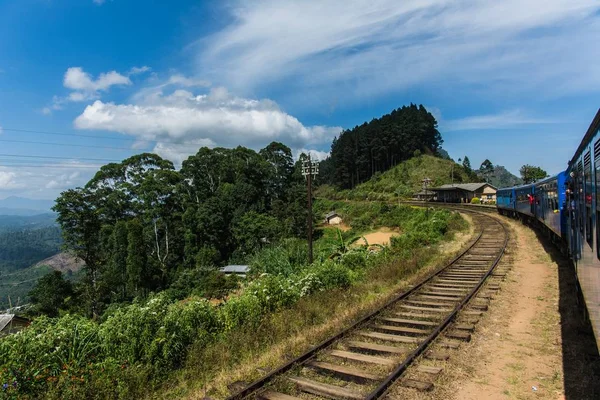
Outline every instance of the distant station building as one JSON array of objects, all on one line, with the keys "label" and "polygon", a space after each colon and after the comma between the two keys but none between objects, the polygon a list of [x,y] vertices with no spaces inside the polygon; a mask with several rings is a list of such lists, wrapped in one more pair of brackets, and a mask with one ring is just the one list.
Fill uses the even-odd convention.
[{"label": "distant station building", "polygon": [[436,196],[436,192],[435,192],[431,189],[427,189],[429,190],[423,190],[414,194],[413,198],[415,199],[413,200],[426,201],[435,201],[437,200]]},{"label": "distant station building", "polygon": [[463,184],[448,184],[435,188],[427,190],[435,193],[435,200],[439,202],[454,203],[470,203],[473,198],[479,198],[482,204],[493,203],[496,201],[496,194],[497,188],[488,183],[467,183]]},{"label": "distant station building", "polygon": [[325,218],[325,223],[329,225],[338,225],[342,223],[342,218],[337,212],[333,211],[329,213],[328,213]]},{"label": "distant station building", "polygon": [[229,265],[221,268],[220,269],[221,272],[227,275],[236,275],[241,277],[245,277],[249,271],[249,265]]},{"label": "distant station building", "polygon": [[31,323],[29,319],[17,316],[14,314],[0,314],[0,337],[14,333],[18,332],[26,327]]}]

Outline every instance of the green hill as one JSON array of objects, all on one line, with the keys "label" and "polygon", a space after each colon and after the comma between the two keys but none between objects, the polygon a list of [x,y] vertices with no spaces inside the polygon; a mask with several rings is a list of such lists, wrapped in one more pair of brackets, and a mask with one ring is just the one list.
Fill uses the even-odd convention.
[{"label": "green hill", "polygon": [[320,186],[316,192],[316,196],[330,199],[383,200],[399,198],[404,199],[411,199],[414,194],[422,189],[422,180],[427,177],[433,180],[428,187],[433,187],[451,183],[481,182],[474,172],[467,173],[463,166],[452,161],[428,155],[423,155],[410,159],[399,164],[384,173],[377,173],[368,181],[350,190],[338,190],[328,185]]}]

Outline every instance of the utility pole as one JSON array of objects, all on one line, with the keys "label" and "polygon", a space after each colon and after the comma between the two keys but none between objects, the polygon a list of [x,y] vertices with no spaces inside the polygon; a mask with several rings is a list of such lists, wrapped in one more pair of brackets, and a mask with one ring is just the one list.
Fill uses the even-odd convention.
[{"label": "utility pole", "polygon": [[310,152],[307,159],[303,163],[302,170],[302,174],[307,178],[308,194],[308,216],[307,220],[308,230],[309,263],[309,264],[313,264],[313,255],[312,226],[312,175],[318,175],[318,161],[311,161]]},{"label": "utility pole", "polygon": [[[428,199],[428,186],[431,182],[431,179],[426,177],[422,180],[423,186],[425,190],[425,203]],[[426,209],[426,213],[428,216],[428,206]]]}]

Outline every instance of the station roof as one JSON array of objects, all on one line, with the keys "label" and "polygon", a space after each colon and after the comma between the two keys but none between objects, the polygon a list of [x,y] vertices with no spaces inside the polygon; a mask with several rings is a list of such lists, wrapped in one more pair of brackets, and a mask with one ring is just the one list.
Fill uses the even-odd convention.
[{"label": "station roof", "polygon": [[249,265],[230,265],[223,267],[219,270],[224,273],[244,274],[248,273],[249,269]]},{"label": "station roof", "polygon": [[485,186],[489,186],[494,189],[498,189],[491,184],[483,182],[485,183],[475,183],[453,184],[446,184],[436,188],[431,188],[430,190],[442,191],[457,190],[455,189],[467,191],[474,192],[481,188]]}]

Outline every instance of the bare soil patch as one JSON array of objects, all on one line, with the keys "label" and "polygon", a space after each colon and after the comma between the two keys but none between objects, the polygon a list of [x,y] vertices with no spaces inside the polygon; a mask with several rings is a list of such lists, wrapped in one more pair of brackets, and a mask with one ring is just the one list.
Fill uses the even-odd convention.
[{"label": "bare soil patch", "polygon": [[382,228],[378,230],[364,235],[363,236],[367,241],[369,245],[377,244],[386,246],[390,244],[391,238],[393,236],[398,236],[400,233],[389,228]]}]

